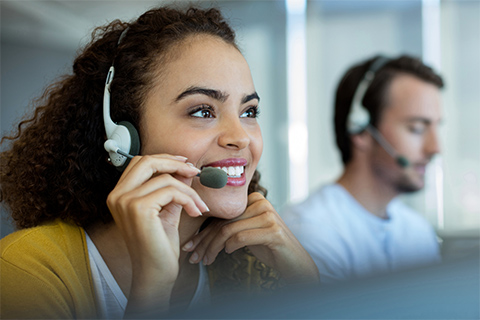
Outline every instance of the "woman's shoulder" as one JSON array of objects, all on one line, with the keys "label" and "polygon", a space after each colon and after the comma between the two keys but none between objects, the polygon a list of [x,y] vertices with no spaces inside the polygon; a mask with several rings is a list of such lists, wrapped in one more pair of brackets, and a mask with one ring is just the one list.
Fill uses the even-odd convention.
[{"label": "woman's shoulder", "polygon": [[1,269],[0,281],[2,288],[2,317],[11,318],[91,318],[97,316],[90,273],[88,255],[84,232],[81,227],[59,220],[36,227],[21,230],[8,235],[0,241],[1,253]]},{"label": "woman's shoulder", "polygon": [[55,256],[55,259],[61,259],[62,255],[66,257],[74,255],[78,253],[84,252],[84,233],[82,228],[74,224],[59,219],[35,227],[19,230],[5,237],[0,241],[1,259],[9,261],[32,261],[32,257],[35,257],[48,260]]}]

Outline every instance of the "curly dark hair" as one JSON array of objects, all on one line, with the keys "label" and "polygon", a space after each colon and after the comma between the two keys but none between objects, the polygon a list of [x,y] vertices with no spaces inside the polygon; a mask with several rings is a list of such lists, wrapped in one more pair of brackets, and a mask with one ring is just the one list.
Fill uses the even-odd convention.
[{"label": "curly dark hair", "polygon": [[[35,112],[33,116],[19,123],[15,133],[2,138],[1,143],[9,141],[10,145],[0,155],[0,201],[7,206],[18,229],[32,227],[58,218],[73,222],[84,228],[98,222],[108,223],[113,220],[106,204],[106,198],[116,184],[121,173],[107,161],[108,156],[103,147],[106,138],[102,113],[102,102],[106,75],[113,61],[117,72],[112,83],[111,112],[113,122],[129,121],[138,129],[141,108],[155,76],[154,67],[166,62],[172,57],[172,49],[189,36],[203,34],[217,37],[237,48],[234,32],[223,18],[219,10],[190,8],[184,10],[162,7],[147,11],[136,20],[131,22],[114,21],[93,31],[91,40],[76,58],[73,64],[73,74],[66,75],[46,89],[41,97],[34,101]],[[267,192],[258,183],[260,176],[256,171],[248,191]],[[128,28],[125,38],[118,44],[119,36]]]},{"label": "curly dark hair", "polygon": [[[377,71],[374,79],[365,94],[362,103],[369,112],[371,117],[371,124],[376,127],[387,104],[387,95],[390,85],[395,77],[402,74],[407,74],[412,75],[428,83],[433,84],[439,88],[443,88],[444,84],[442,77],[436,73],[433,69],[423,63],[419,58],[407,55],[401,55],[401,56],[391,59],[382,67]],[[364,75],[370,67],[380,56],[375,56],[348,69],[339,83],[336,91],[335,106],[335,125],[336,143],[342,155],[342,160],[345,165],[351,160],[352,154],[352,150],[350,136],[347,131],[347,120],[351,107],[353,98],[356,90]]]}]

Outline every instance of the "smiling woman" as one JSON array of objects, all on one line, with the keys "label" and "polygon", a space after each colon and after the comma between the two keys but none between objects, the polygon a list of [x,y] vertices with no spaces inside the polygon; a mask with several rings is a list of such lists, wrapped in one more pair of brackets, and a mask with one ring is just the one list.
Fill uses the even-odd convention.
[{"label": "smiling woman", "polygon": [[[247,63],[237,47],[234,34],[217,9],[203,10],[193,8],[182,10],[164,7],[150,10],[131,23],[116,21],[96,30],[91,41],[75,60],[72,74],[51,85],[39,100],[33,117],[20,123],[15,135],[1,139],[11,143],[1,155],[1,199],[9,208],[20,230],[1,240],[1,317],[6,318],[109,318],[161,316],[178,308],[185,309],[205,305],[228,292],[237,291],[249,295],[285,286],[318,282],[318,272],[314,263],[265,198],[266,191],[259,184],[259,174],[256,169],[262,153],[263,141],[257,120],[259,99]],[[205,167],[216,167],[228,172],[227,185],[220,189],[205,187],[195,176]],[[124,150],[123,135],[114,130],[127,130],[126,138],[133,147]],[[104,124],[110,116],[115,123],[112,132]],[[125,159],[122,154],[134,154],[133,159]]]}]

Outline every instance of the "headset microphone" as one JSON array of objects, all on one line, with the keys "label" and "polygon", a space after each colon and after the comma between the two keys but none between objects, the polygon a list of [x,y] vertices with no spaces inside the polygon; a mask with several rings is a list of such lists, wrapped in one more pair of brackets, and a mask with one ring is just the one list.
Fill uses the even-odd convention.
[{"label": "headset microphone", "polygon": [[410,164],[406,157],[399,155],[394,148],[390,145],[379,131],[375,127],[370,124],[370,115],[368,110],[363,106],[362,101],[367,91],[375,77],[377,71],[390,61],[390,59],[382,56],[373,61],[370,67],[358,85],[354,94],[350,111],[347,117],[347,130],[350,135],[358,134],[365,130],[375,139],[386,152],[396,160],[396,162],[400,167],[405,168],[409,166]]},{"label": "headset microphone", "polygon": [[[227,184],[228,180],[228,176],[226,172],[220,169],[213,167],[204,167],[201,172],[196,175],[200,178],[200,183],[205,186],[212,188],[218,189],[222,188]],[[130,159],[134,157],[133,156],[120,150],[114,140],[107,140],[104,145],[105,149],[110,153],[114,153],[126,157]]]},{"label": "headset microphone", "polygon": [[104,143],[104,147],[107,152],[111,153],[115,153],[130,159],[134,158],[133,157],[133,156],[121,150],[120,149],[117,144],[115,140],[109,139]]},{"label": "headset microphone", "polygon": [[390,156],[394,158],[396,162],[400,167],[405,168],[409,166],[410,164],[408,160],[403,156],[399,155],[396,151],[385,139],[376,128],[371,125],[368,125],[365,129],[382,147]]},{"label": "headset microphone", "polygon": [[222,188],[226,185],[228,181],[228,177],[226,172],[222,170],[215,167],[206,167],[202,169],[201,173],[200,173],[196,175],[200,177],[200,181],[202,185],[212,188],[216,188],[217,189]]}]

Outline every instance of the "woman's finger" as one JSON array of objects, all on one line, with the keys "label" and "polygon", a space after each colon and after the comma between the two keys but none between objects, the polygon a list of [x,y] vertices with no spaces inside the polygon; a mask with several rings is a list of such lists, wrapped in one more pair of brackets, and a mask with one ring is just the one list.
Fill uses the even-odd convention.
[{"label": "woman's finger", "polygon": [[[177,174],[189,178],[193,177],[201,171],[192,165],[184,162],[168,158],[153,156],[143,156],[135,162],[127,173],[124,173],[118,183],[116,188],[119,193],[124,193],[136,188],[154,176],[163,173]],[[136,160],[135,158],[131,160]]]},{"label": "woman's finger", "polygon": [[183,251],[188,252],[194,251],[198,245],[200,243],[209,235],[211,230],[213,229],[213,225],[215,225],[215,220],[213,220],[212,222],[201,231],[192,237],[182,248]]},{"label": "woman's finger", "polygon": [[265,200],[268,202],[264,196],[260,193],[258,192],[254,192],[248,195],[248,199],[247,208],[251,206],[254,203],[258,201]]},{"label": "woman's finger", "polygon": [[[235,238],[240,234],[247,230],[254,230],[260,233],[265,233],[267,228],[272,227],[273,223],[264,215],[260,215],[247,219],[241,220],[226,224],[220,227],[216,235],[207,245],[204,240],[205,246],[198,248],[194,251],[200,257],[204,264],[208,265],[214,262],[217,256],[224,248],[227,253],[231,253],[241,247],[249,245],[249,242],[245,242],[243,245],[232,250],[226,245],[231,239]],[[261,243],[266,245],[268,243]],[[237,244],[237,241],[233,242]]]},{"label": "woman's finger", "polygon": [[[183,207],[188,214],[193,217],[201,216],[202,214],[191,197],[172,186],[170,186],[157,190],[141,197],[136,197],[129,195],[124,195],[120,200],[119,205],[127,210],[118,210],[125,215],[142,215],[152,211],[152,210],[156,211],[158,216],[162,218],[162,209],[171,203],[175,203]],[[128,217],[125,218],[128,222]]]},{"label": "woman's finger", "polygon": [[[280,218],[278,218],[276,212],[271,204],[259,193],[251,193],[248,199],[248,206],[245,212],[240,216],[235,219],[227,220],[215,219],[212,223],[186,243],[182,249],[188,252],[193,252],[190,258],[190,263],[197,263],[203,260],[204,264],[211,264],[215,259],[220,251],[225,248],[227,241],[241,231],[256,229],[264,233],[266,228],[273,227],[279,223]],[[275,239],[276,235],[272,235],[269,239]],[[265,246],[270,243],[264,243]]]},{"label": "woman's finger", "polygon": [[[270,203],[261,195],[260,200],[253,202],[244,214],[236,220],[216,220],[204,230],[198,234],[193,238],[191,243],[187,243],[188,249],[184,251],[193,251],[189,262],[196,263],[202,260],[206,264],[211,264],[215,259],[219,252],[224,248],[227,240],[240,231],[254,229],[263,229],[274,226],[278,223],[277,215]],[[229,250],[229,253],[234,252]]]},{"label": "woman's finger", "polygon": [[184,183],[173,177],[169,174],[163,174],[152,178],[131,192],[133,192],[135,197],[141,197],[151,193],[157,190],[166,188],[167,187],[175,187],[181,192],[191,197],[201,212],[205,212],[209,211],[209,210],[205,203],[194,189]]},{"label": "woman's finger", "polygon": [[[268,247],[270,243],[274,241],[273,236],[277,231],[276,230],[272,230],[269,228],[255,229],[251,229],[243,230],[235,234],[226,241],[225,246],[225,252],[230,253],[247,246],[259,246],[259,245]],[[266,256],[264,259],[259,259],[262,261],[269,260]]]},{"label": "woman's finger", "polygon": [[[214,219],[207,227],[198,234],[192,238],[192,247],[189,251],[194,251],[190,257],[189,262],[192,263],[197,263],[203,260],[205,252],[210,244],[215,239],[219,237],[218,233],[224,225],[231,223],[232,222],[228,220],[218,219]],[[191,245],[187,243],[188,247]]]},{"label": "woman's finger", "polygon": [[[187,162],[187,158],[182,156],[176,156],[168,154],[153,154],[155,155],[150,155],[148,156],[153,157],[159,159],[168,159],[178,161],[182,163],[186,163]],[[118,182],[122,181],[126,175],[130,174],[129,173],[136,164],[145,156],[139,156],[136,156],[131,159],[129,164],[125,169],[122,174]]]}]

